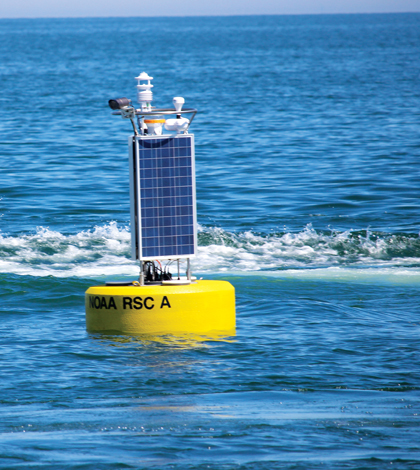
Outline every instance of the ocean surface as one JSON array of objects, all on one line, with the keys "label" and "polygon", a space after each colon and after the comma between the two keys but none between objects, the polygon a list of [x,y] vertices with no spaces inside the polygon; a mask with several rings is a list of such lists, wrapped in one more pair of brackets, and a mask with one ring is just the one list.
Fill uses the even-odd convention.
[{"label": "ocean surface", "polygon": [[[176,470],[367,469],[420,469],[420,14],[356,15],[0,20],[0,362],[0,469],[172,469]],[[195,134],[199,236],[198,256],[192,261],[193,274],[206,279],[227,279],[236,289],[237,335],[217,340],[207,337],[137,337],[86,333],[83,292],[90,286],[108,281],[137,279],[140,268],[130,258],[129,202],[127,140],[132,130],[128,122],[112,115],[106,101],[123,95],[135,100],[135,77],[144,70],[154,77],[154,106],[170,107],[174,96],[185,96],[186,106],[200,110],[190,130]]]}]

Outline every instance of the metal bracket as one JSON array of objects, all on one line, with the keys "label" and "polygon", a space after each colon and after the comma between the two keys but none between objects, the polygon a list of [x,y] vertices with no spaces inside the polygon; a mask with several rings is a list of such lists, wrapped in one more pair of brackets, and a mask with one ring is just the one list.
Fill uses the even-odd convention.
[{"label": "metal bracket", "polygon": [[130,119],[130,120],[132,124],[135,135],[139,135],[139,133],[137,130],[134,119],[135,119],[136,115],[136,111],[135,111],[134,107],[123,107],[125,108],[121,108],[120,113],[122,118],[125,119]]}]

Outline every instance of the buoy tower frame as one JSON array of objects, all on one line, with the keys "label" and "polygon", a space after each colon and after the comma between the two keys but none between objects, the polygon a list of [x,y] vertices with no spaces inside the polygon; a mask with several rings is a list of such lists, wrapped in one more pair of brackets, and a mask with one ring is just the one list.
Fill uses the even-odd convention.
[{"label": "buoy tower frame", "polygon": [[[196,196],[195,185],[195,154],[194,135],[187,132],[198,110],[191,108],[183,108],[184,98],[178,97],[173,98],[174,108],[155,108],[151,105],[153,98],[151,77],[143,71],[137,78],[137,98],[140,106],[137,110],[127,98],[108,100],[113,113],[131,121],[134,133],[128,140],[130,184],[131,251],[133,259],[139,260],[140,270],[139,279],[131,282],[109,282],[102,286],[91,287],[86,291],[85,300],[87,330],[93,332],[109,332],[129,334],[183,334],[188,333],[233,335],[235,331],[235,295],[233,286],[226,281],[198,280],[191,274],[191,259],[195,256],[197,248]],[[181,262],[186,262],[186,276],[181,276],[180,267]],[[173,276],[169,268],[176,265],[176,272]]]}]

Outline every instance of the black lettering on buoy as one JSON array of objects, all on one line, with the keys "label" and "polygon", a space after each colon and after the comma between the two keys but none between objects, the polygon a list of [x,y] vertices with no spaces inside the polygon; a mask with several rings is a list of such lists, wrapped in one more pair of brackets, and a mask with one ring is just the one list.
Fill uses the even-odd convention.
[{"label": "black lettering on buoy", "polygon": [[166,306],[170,308],[171,308],[171,306],[167,297],[168,296],[164,296],[162,300],[161,307],[160,306],[161,310],[164,306]]},{"label": "black lettering on buoy", "polygon": [[126,309],[127,307],[128,306],[131,310],[132,308],[132,299],[129,297],[123,297],[123,309]]},{"label": "black lettering on buoy", "polygon": [[142,298],[140,297],[135,297],[134,300],[134,308],[137,309],[142,309],[143,305],[142,304]]},{"label": "black lettering on buoy", "polygon": [[107,306],[107,301],[106,297],[102,296],[103,297],[95,296],[89,296],[89,308],[101,309],[103,308],[108,309],[112,308],[117,309],[117,307],[114,298],[112,297],[109,298],[109,303]]},{"label": "black lettering on buoy", "polygon": [[149,306],[147,305],[147,301],[149,300],[153,302],[154,300],[154,299],[150,297],[146,297],[144,300],[144,307],[149,310],[154,308],[154,304],[153,304]]}]

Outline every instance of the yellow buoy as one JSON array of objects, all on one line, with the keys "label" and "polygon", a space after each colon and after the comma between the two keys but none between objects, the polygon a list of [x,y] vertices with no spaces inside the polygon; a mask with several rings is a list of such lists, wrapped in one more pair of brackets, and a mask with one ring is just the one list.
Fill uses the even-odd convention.
[{"label": "yellow buoy", "polygon": [[[184,98],[178,96],[173,98],[174,109],[160,109],[150,106],[153,99],[151,77],[143,71],[136,79],[140,109],[135,109],[128,98],[109,99],[109,106],[124,119],[130,119],[135,134],[128,139],[131,236],[131,256],[140,263],[139,280],[128,284],[109,283],[104,286],[90,287],[85,293],[86,325],[89,332],[120,333],[134,335],[204,335],[213,337],[235,335],[235,295],[233,286],[225,281],[196,280],[191,274],[190,261],[197,253],[198,240],[195,171],[195,144],[194,135],[189,133],[189,127],[197,112],[195,108],[183,108]],[[187,263],[185,278],[181,278],[180,265],[183,261]],[[178,275],[173,276],[169,269],[176,266]],[[176,119],[165,119],[169,115],[175,115]],[[162,134],[164,122],[167,133]],[[190,115],[190,119],[184,118],[182,114]],[[137,130],[135,119],[140,125]]]},{"label": "yellow buoy", "polygon": [[85,295],[86,317],[86,327],[89,332],[113,332],[129,334],[161,334],[194,333],[204,334],[210,332],[234,335],[236,323],[235,318],[235,296],[234,287],[226,281],[200,280],[186,285],[166,283],[159,285],[110,285],[89,287]]}]

